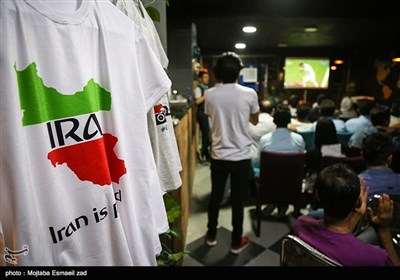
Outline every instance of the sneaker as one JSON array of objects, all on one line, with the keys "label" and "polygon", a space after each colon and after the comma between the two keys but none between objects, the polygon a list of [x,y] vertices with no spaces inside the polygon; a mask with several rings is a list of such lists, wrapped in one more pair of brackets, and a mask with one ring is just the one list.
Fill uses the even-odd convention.
[{"label": "sneaker", "polygon": [[213,247],[217,245],[217,239],[215,238],[213,239],[209,238],[206,234],[205,239],[205,243],[208,245],[206,246]]},{"label": "sneaker", "polygon": [[241,239],[241,244],[236,246],[232,246],[230,250],[230,253],[237,255],[239,255],[249,244],[249,238],[247,236],[243,236]]}]

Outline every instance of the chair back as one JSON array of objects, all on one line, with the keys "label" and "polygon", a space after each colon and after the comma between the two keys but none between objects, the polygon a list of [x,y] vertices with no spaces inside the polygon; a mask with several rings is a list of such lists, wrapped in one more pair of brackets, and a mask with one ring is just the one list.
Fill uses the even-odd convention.
[{"label": "chair back", "polygon": [[305,143],[305,147],[307,151],[313,149],[315,145],[314,142],[315,132],[313,130],[309,130],[309,131],[300,132],[296,132],[302,136]]},{"label": "chair back", "polygon": [[362,156],[350,157],[341,157],[323,156],[322,159],[321,170],[328,166],[338,163],[342,163],[345,164],[358,174],[365,170],[366,168],[365,160]]},{"label": "chair back", "polygon": [[301,239],[295,236],[291,235],[287,235],[283,238],[281,247],[280,264],[282,266],[340,266],[342,265],[333,260],[322,253],[305,242]]},{"label": "chair back", "polygon": [[294,204],[300,199],[302,188],[302,181],[304,176],[305,164],[305,153],[279,153],[263,151],[262,150],[260,158],[260,176],[258,182],[258,197],[262,203],[281,204]]},{"label": "chair back", "polygon": [[353,133],[345,131],[339,131],[338,130],[337,135],[339,142],[348,143],[350,138],[351,137]]},{"label": "chair back", "polygon": [[261,204],[284,205],[293,204],[295,216],[299,215],[302,190],[302,183],[304,175],[305,165],[305,153],[281,153],[262,151],[260,157],[260,175],[256,183],[256,192],[257,196],[256,209],[256,213],[257,221],[255,229],[256,236],[259,237],[261,230]]}]

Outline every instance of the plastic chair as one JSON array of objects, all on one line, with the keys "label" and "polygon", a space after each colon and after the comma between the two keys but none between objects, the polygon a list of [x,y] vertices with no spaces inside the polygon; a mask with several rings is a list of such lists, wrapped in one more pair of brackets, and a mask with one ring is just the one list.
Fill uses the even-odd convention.
[{"label": "plastic chair", "polygon": [[261,229],[261,220],[262,216],[261,209],[262,204],[269,204],[286,205],[290,204],[294,205],[296,217],[298,215],[301,201],[302,187],[302,183],[304,175],[305,163],[305,153],[279,153],[262,151],[260,157],[260,176],[256,182],[256,193],[257,195],[256,210],[257,223],[256,228],[256,236],[259,237]]},{"label": "plastic chair", "polygon": [[295,236],[291,235],[287,235],[283,238],[282,242],[280,260],[280,266],[342,266],[342,265],[328,257],[299,238]]},{"label": "plastic chair", "polygon": [[299,134],[303,137],[305,144],[305,146],[306,150],[310,150],[314,148],[315,144],[314,143],[315,132],[311,130],[310,131],[300,132],[295,132]]}]

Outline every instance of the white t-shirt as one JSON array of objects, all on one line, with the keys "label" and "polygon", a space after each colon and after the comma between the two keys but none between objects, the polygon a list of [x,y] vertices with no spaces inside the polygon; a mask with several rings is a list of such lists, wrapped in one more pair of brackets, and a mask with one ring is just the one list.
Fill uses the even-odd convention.
[{"label": "white t-shirt", "polygon": [[249,119],[251,114],[257,113],[259,109],[257,93],[253,89],[234,83],[228,83],[211,88],[205,91],[205,112],[209,117],[209,122],[212,133],[212,153],[211,157],[216,160],[238,161],[247,159],[251,159],[251,147],[252,141],[249,130]]},{"label": "white t-shirt", "polygon": [[[157,104],[148,112],[148,127],[153,151],[160,181],[161,191],[165,192],[177,189],[182,185],[180,174],[182,168],[172,121],[168,97],[166,93]],[[117,0],[115,5],[137,24],[143,33],[143,35],[151,47],[162,66],[166,69],[168,65],[168,58],[163,48],[156,29],[152,20],[145,9],[141,1],[133,1],[135,0],[125,1]],[[165,227],[161,227],[160,233],[164,232]]]},{"label": "white t-shirt", "polygon": [[167,69],[169,61],[167,56],[164,50],[160,39],[156,29],[153,21],[146,11],[142,1],[132,0],[116,0],[113,1],[115,5],[138,25],[147,41],[151,47],[159,61],[165,70]]},{"label": "white t-shirt", "polygon": [[309,123],[301,122],[297,119],[292,118],[291,121],[291,125],[295,126],[297,132],[302,132],[311,131],[313,126],[313,123]]},{"label": "white t-shirt", "polygon": [[108,1],[82,1],[76,12],[58,11],[58,4],[72,2],[50,1],[7,1],[1,1],[1,59],[0,70],[2,77],[0,97],[1,134],[0,219],[2,223],[6,248],[16,251],[24,249],[26,253],[16,256],[16,265],[58,265],[62,266],[121,265],[155,265],[155,255],[160,249],[156,219],[163,217],[166,224],[166,216],[147,128],[147,113],[170,87],[171,83],[162,67],[135,24]]},{"label": "white t-shirt", "polygon": [[203,93],[200,87],[196,87],[194,93],[195,98],[197,99],[202,97],[203,95]]},{"label": "white t-shirt", "polygon": [[258,158],[259,150],[259,143],[262,136],[266,134],[275,130],[276,126],[271,115],[267,113],[260,113],[258,117],[259,122],[258,122],[256,126],[251,123],[249,123],[250,135],[252,139],[252,144],[251,148],[252,158]]}]

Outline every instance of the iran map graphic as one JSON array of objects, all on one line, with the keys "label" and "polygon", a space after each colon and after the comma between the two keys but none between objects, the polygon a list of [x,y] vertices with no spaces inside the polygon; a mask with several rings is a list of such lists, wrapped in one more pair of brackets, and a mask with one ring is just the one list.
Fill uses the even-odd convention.
[{"label": "iran map graphic", "polygon": [[114,150],[119,138],[111,134],[104,132],[96,114],[100,111],[111,111],[111,94],[94,81],[94,79],[90,79],[81,91],[68,95],[60,93],[56,89],[45,86],[42,78],[38,76],[36,63],[32,62],[26,69],[20,71],[16,70],[17,75],[21,108],[23,111],[22,126],[39,125],[46,125],[50,143],[52,148],[46,156],[54,167],[64,164],[82,181],[89,181],[97,185],[109,185],[113,182],[119,183],[121,177],[127,172],[124,161],[118,158]]}]

